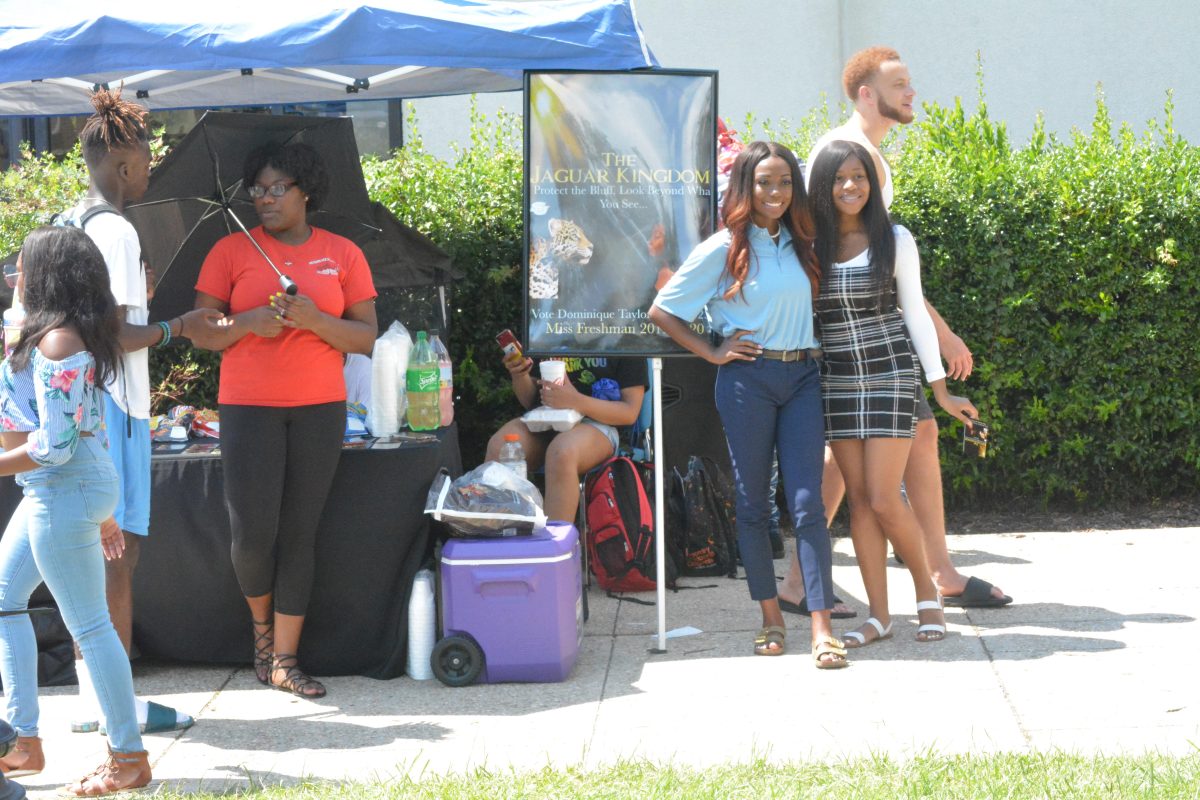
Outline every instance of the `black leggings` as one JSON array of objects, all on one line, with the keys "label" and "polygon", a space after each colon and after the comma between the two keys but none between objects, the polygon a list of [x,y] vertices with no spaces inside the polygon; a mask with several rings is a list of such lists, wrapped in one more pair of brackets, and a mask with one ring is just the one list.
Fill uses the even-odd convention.
[{"label": "black leggings", "polygon": [[273,593],[275,612],[302,617],[307,610],[314,574],[316,532],[340,457],[345,423],[345,403],[339,402],[295,407],[220,405],[221,446],[226,501],[232,533],[231,559],[243,595],[257,597]]}]

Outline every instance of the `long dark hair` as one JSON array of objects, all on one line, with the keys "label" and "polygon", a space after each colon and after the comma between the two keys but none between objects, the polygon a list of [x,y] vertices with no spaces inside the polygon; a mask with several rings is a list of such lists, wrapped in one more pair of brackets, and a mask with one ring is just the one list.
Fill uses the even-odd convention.
[{"label": "long dark hair", "polygon": [[882,308],[893,291],[896,246],[895,237],[887,210],[883,203],[881,189],[873,159],[863,146],[855,142],[836,140],[824,147],[810,167],[809,202],[816,229],[815,251],[819,263],[826,267],[836,262],[839,241],[838,212],[833,201],[833,190],[837,171],[849,157],[854,156],[862,162],[869,181],[869,197],[861,213],[867,232],[872,277],[878,305]]},{"label": "long dark hair", "polygon": [[750,270],[750,250],[749,237],[752,215],[755,170],[760,163],[772,157],[779,157],[787,163],[792,177],[792,199],[780,222],[789,231],[795,251],[810,281],[814,299],[818,293],[821,274],[818,260],[813,250],[814,228],[806,200],[805,189],[797,159],[790,149],[776,142],[756,141],[748,145],[737,157],[732,167],[722,209],[722,216],[731,236],[725,269],[731,284],[724,295],[727,300],[741,294]]},{"label": "long dark hair", "polygon": [[13,371],[20,371],[28,366],[32,352],[46,334],[57,328],[71,326],[77,331],[96,363],[97,383],[102,384],[114,376],[119,357],[117,304],[110,290],[109,277],[102,254],[88,235],[76,227],[47,227],[36,228],[26,238],[21,250],[23,281],[23,303],[26,315],[19,341],[11,354]]}]

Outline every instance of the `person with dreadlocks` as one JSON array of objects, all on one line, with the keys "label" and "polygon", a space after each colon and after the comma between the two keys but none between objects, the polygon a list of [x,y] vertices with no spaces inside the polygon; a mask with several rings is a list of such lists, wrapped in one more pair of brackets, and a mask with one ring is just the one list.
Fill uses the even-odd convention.
[{"label": "person with dreadlocks", "polygon": [[[813,229],[798,161],[790,150],[778,143],[758,141],[747,146],[735,159],[722,207],[726,228],[699,244],[656,296],[648,318],[683,347],[719,367],[714,394],[734,469],[738,545],[752,599],[760,603],[763,627],[754,640],[755,655],[775,656],[784,654],[786,630],[777,594],[769,535],[769,480],[775,451],[797,537],[797,548],[812,612],[811,654],[817,669],[839,669],[847,665],[845,648],[832,634],[832,548],[824,518],[820,487],[824,441],[819,358],[813,311],[821,274],[813,250]],[[716,346],[690,329],[689,323],[706,307],[722,340]]]},{"label": "person with dreadlocks", "polygon": [[[147,324],[153,274],[144,268],[138,234],[123,214],[125,207],[140,200],[148,186],[150,159],[149,136],[145,107],[122,99],[119,91],[99,90],[91,96],[95,112],[87,119],[79,135],[90,184],[84,198],[63,216],[68,223],[83,229],[103,254],[122,323],[119,339],[123,352],[115,371],[106,384],[105,421],[109,436],[109,451],[120,478],[120,493],[113,517],[105,522],[102,543],[106,560],[106,592],[111,619],[128,654],[132,635],[132,574],[138,562],[141,539],[149,534],[150,500],[150,380],[147,348],[184,336],[201,345],[216,331],[215,320],[222,315],[214,311],[193,311],[165,322]],[[194,723],[193,718],[164,705],[137,700],[138,721],[144,733],[186,729]],[[97,731],[103,722],[88,670],[76,647],[76,667],[84,709],[71,725],[73,732]]]}]

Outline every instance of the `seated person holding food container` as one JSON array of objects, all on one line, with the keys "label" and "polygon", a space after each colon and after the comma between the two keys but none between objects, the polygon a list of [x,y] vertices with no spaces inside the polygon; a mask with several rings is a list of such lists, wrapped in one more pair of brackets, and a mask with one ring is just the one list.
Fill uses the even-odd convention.
[{"label": "seated person holding food container", "polygon": [[583,419],[568,430],[533,432],[521,417],[511,420],[489,439],[486,459],[497,462],[506,435],[518,435],[529,471],[545,466],[545,513],[548,519],[570,521],[576,519],[579,497],[579,478],[589,470],[615,455],[619,441],[617,428],[631,425],[638,419],[647,383],[645,358],[573,357],[539,359],[540,381],[533,378],[534,361],[513,348],[506,354],[504,363],[510,374],[515,395],[523,407],[531,410],[539,405],[552,409],[574,409]]}]

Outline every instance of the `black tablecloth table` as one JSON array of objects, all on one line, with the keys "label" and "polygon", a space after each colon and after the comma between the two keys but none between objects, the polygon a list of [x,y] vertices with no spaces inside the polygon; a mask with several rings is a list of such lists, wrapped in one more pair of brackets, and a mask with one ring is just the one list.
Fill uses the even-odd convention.
[{"label": "black tablecloth table", "polygon": [[[393,678],[404,673],[407,644],[407,609],[413,579],[427,553],[430,523],[423,510],[429,484],[443,466],[456,476],[462,472],[456,428],[441,429],[437,442],[409,444],[393,449],[344,449],[317,533],[315,582],[299,655],[305,669],[316,675],[356,674],[379,678]],[[250,663],[253,650],[249,612],[238,587],[230,559],[231,536],[223,495],[223,470],[219,456],[154,456],[152,462],[153,495],[150,538],[143,543],[134,581],[134,643],[141,654],[165,659],[217,663]],[[6,521],[20,498],[19,488],[8,478],[0,491],[0,513]]]}]

